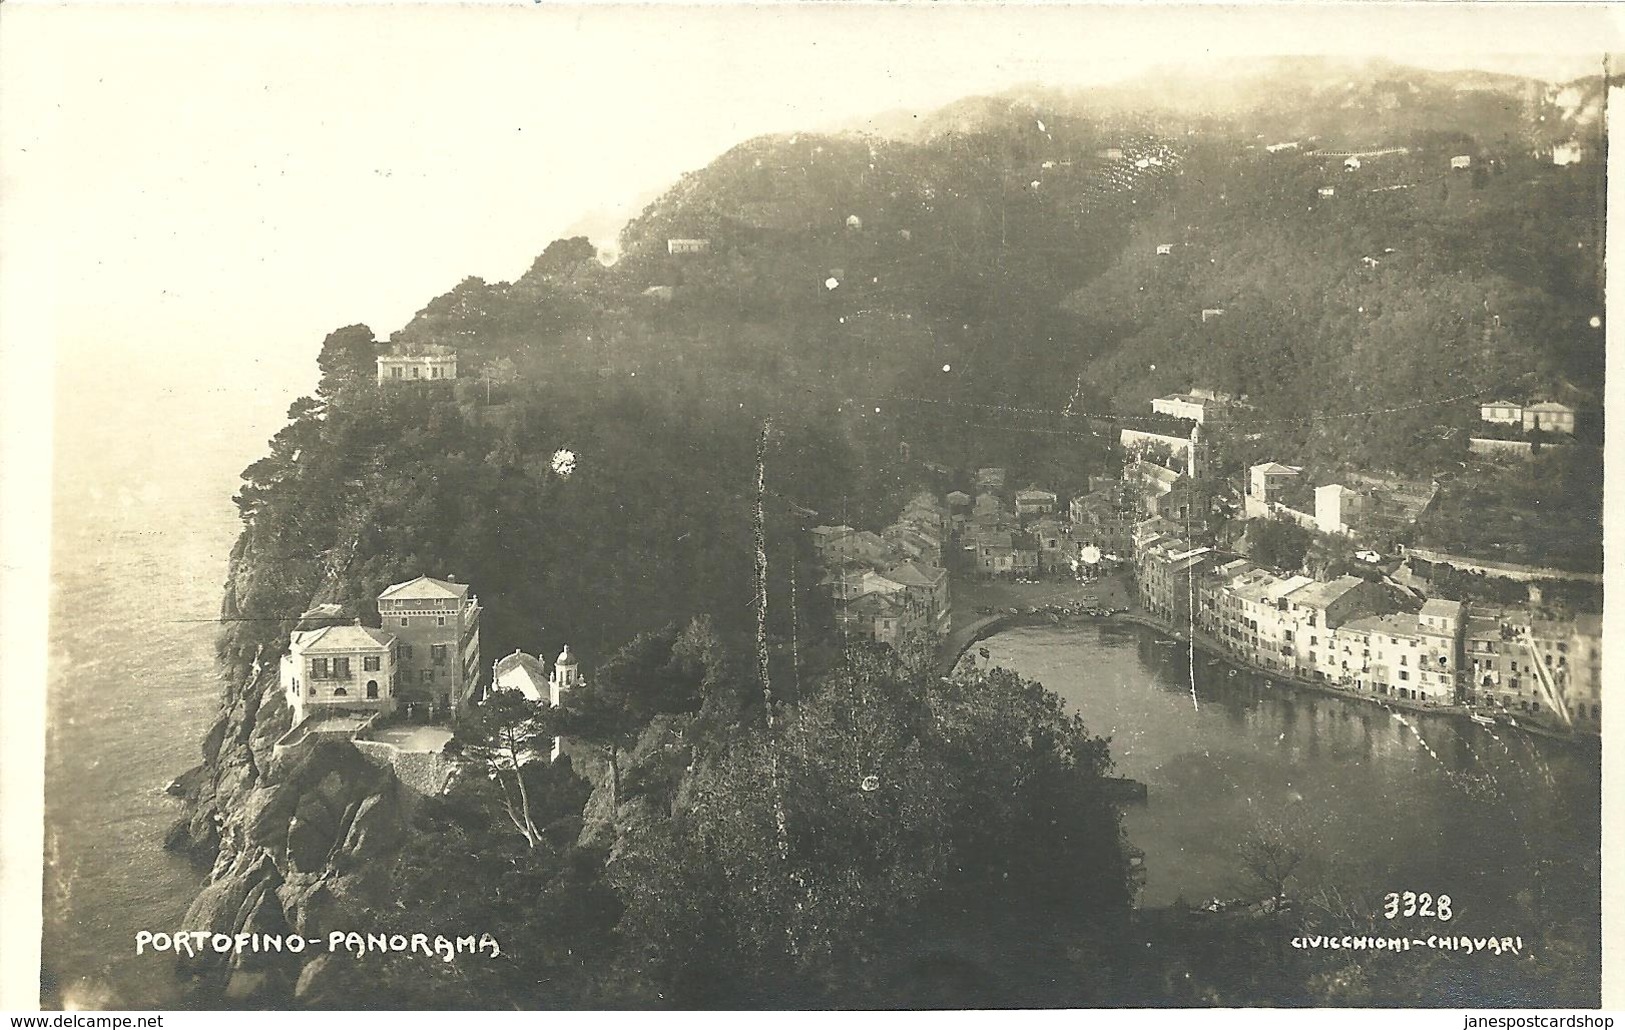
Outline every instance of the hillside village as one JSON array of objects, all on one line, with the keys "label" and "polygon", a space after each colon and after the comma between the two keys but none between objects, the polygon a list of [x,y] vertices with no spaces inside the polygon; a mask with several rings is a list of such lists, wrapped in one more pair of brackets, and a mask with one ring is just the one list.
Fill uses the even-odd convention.
[{"label": "hillside village", "polygon": [[[989,636],[1031,622],[1063,636],[1087,621],[1132,627],[1145,652],[1187,643],[1219,690],[1304,690],[1448,718],[1584,757],[1601,728],[1601,360],[1600,249],[1588,206],[1603,182],[1589,99],[1535,89],[1520,101],[1419,76],[1279,115],[1273,92],[1243,121],[1203,116],[1196,101],[1145,115],[1040,96],[974,98],[891,134],[801,134],[750,140],[688,176],[625,227],[611,263],[585,238],[556,241],[513,283],[466,279],[385,339],[350,325],[323,342],[320,383],[245,475],[218,653],[228,692],[179,840],[232,868],[204,900],[229,923],[294,850],[300,891],[348,878],[349,813],[388,805],[413,832],[388,839],[398,879],[451,914],[549,927],[518,980],[529,998],[555,973],[596,1004],[592,941],[648,999],[727,1008],[816,952],[808,997],[849,1003],[853,969],[885,979],[891,937],[853,959],[844,949],[880,911],[910,940],[945,926],[979,941],[990,919],[1024,949],[1038,920],[1081,911],[1184,941],[1193,910],[1131,920],[1148,863],[1119,822],[1134,781],[1104,782],[1114,754],[1054,693],[998,664]],[[534,729],[494,760],[484,719],[517,713]],[[1055,948],[1046,982],[1073,981],[1095,953]],[[1284,892],[1260,890],[1253,915],[1279,916]],[[1475,137],[1453,128],[1464,109],[1491,125]],[[461,890],[470,863],[495,903]],[[736,989],[727,971],[752,965],[762,979]],[[785,946],[781,922],[819,944]]]}]

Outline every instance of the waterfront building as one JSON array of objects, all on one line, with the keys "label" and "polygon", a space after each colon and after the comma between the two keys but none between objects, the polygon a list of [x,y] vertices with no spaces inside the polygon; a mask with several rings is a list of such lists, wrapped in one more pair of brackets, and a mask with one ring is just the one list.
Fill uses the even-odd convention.
[{"label": "waterfront building", "polygon": [[1344,576],[1329,582],[1315,581],[1291,592],[1286,598],[1287,611],[1292,616],[1293,628],[1284,631],[1283,656],[1293,658],[1297,674],[1306,678],[1342,683],[1351,680],[1362,663],[1355,659],[1347,639],[1338,641],[1335,630],[1355,617],[1378,613],[1384,606],[1384,592],[1378,585],[1353,576]]},{"label": "waterfront building", "polygon": [[1418,686],[1426,695],[1445,694],[1452,702],[1460,699],[1464,692],[1459,689],[1459,670],[1464,629],[1464,605],[1459,601],[1442,598],[1429,598],[1418,613],[1419,630],[1422,636],[1422,662]]},{"label": "waterfront building", "polygon": [[900,586],[907,597],[919,610],[923,626],[938,634],[947,634],[951,624],[951,604],[948,575],[945,569],[933,565],[910,561],[900,564],[884,574],[885,579]]},{"label": "waterfront building", "polygon": [[1461,663],[1462,694],[1467,703],[1509,711],[1531,713],[1530,702],[1539,703],[1538,689],[1533,683],[1532,659],[1524,642],[1531,619],[1525,610],[1498,605],[1474,604],[1465,609],[1463,652]]},{"label": "waterfront building", "polygon": [[1600,614],[1583,614],[1574,619],[1568,649],[1567,677],[1561,684],[1563,699],[1569,710],[1573,726],[1582,732],[1599,733],[1601,724],[1601,684],[1602,619]]},{"label": "waterfront building", "polygon": [[1455,695],[1453,682],[1445,681],[1425,668],[1430,644],[1422,630],[1419,616],[1413,613],[1362,616],[1345,624],[1339,632],[1349,636],[1351,649],[1357,641],[1362,663],[1353,678],[1356,690],[1372,692],[1377,695],[1436,704],[1453,703]]},{"label": "waterfront building", "polygon": [[479,623],[481,606],[466,584],[420,576],[412,580],[392,585],[378,595],[378,607],[384,631],[399,640],[400,700],[428,703],[454,713],[471,698],[480,678]]},{"label": "waterfront building", "polygon": [[1137,563],[1137,579],[1142,607],[1179,625],[1190,626],[1197,621],[1199,607],[1196,601],[1196,581],[1215,554],[1211,547],[1197,546],[1183,540],[1171,540],[1154,543],[1142,552]]}]

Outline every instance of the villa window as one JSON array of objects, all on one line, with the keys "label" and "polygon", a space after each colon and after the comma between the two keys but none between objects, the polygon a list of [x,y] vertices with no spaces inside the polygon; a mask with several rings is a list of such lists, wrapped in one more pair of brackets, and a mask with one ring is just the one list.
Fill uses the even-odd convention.
[{"label": "villa window", "polygon": [[313,679],[324,679],[329,678],[328,658],[317,658],[312,660],[311,667],[311,675]]},{"label": "villa window", "polygon": [[432,682],[433,672],[434,671],[427,669],[421,671],[420,680],[423,683],[428,683]]},{"label": "villa window", "polygon": [[341,657],[333,659],[333,678],[338,679],[347,679],[351,676],[350,661],[348,657]]},{"label": "villa window", "polygon": [[402,378],[402,369],[399,367],[393,367],[391,370],[393,378],[398,379]]},{"label": "villa window", "polygon": [[371,672],[379,671],[381,668],[381,656],[365,656],[363,659],[363,670]]},{"label": "villa window", "polygon": [[333,694],[334,697],[347,697],[347,689],[341,686],[335,688]]},{"label": "villa window", "polygon": [[379,694],[379,689],[377,681],[373,680],[368,682],[366,689],[366,697],[370,700],[374,700],[378,698]]},{"label": "villa window", "polygon": [[446,663],[448,647],[444,644],[433,644],[431,647],[431,658],[434,664],[441,665]]},{"label": "villa window", "polygon": [[399,620],[400,626],[404,627],[409,625],[409,620],[407,616],[402,616]]},{"label": "villa window", "polygon": [[1404,670],[1400,670],[1399,675],[1400,680],[1404,681],[1408,681],[1408,672]]}]

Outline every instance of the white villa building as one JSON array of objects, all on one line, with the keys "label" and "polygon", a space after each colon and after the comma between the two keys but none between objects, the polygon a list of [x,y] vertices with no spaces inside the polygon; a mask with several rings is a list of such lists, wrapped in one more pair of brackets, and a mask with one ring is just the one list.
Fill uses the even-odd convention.
[{"label": "white villa building", "polygon": [[457,378],[457,354],[455,349],[448,346],[432,344],[392,344],[387,352],[380,353],[376,358],[378,383],[383,384],[415,381],[452,380]]}]

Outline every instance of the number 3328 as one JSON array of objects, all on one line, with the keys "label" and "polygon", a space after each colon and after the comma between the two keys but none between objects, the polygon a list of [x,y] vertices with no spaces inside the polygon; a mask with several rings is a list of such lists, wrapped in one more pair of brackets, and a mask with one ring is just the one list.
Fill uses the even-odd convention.
[{"label": "number 3328", "polygon": [[1402,893],[1390,892],[1384,896],[1384,916],[1388,919],[1419,916],[1425,918],[1435,918],[1441,922],[1450,920],[1453,915],[1450,895],[1444,894],[1434,895],[1407,891]]}]

